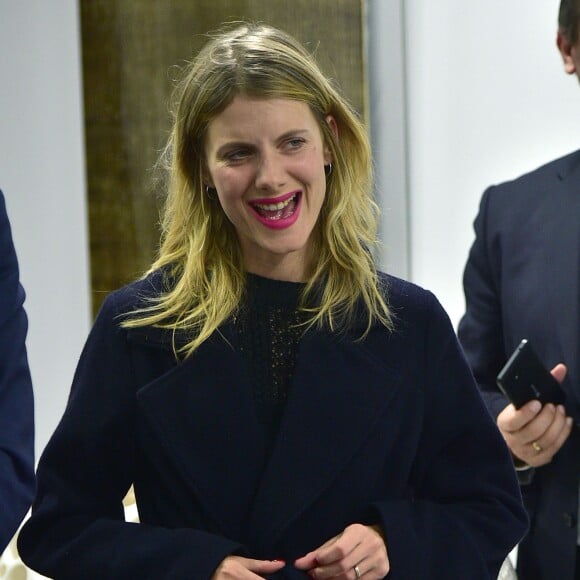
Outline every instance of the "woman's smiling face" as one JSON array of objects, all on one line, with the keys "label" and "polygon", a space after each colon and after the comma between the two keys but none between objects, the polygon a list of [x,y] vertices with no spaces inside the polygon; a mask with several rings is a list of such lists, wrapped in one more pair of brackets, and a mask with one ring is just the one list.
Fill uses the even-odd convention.
[{"label": "woman's smiling face", "polygon": [[[326,178],[324,165],[331,163],[331,155],[324,143],[320,128],[309,106],[304,102],[287,99],[262,99],[237,96],[227,108],[210,122],[206,139],[207,183],[216,189],[221,207],[236,230],[247,270],[260,275],[294,281],[302,281],[306,278],[311,256],[312,234],[319,216],[326,192]],[[327,121],[336,135],[335,120],[329,116]]]}]

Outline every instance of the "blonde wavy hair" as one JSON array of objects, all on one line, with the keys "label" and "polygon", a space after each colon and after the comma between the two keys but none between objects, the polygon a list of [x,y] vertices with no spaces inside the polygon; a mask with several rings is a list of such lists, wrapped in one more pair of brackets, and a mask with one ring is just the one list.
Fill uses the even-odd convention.
[{"label": "blonde wavy hair", "polygon": [[[334,331],[347,330],[362,303],[366,314],[366,333],[375,321],[391,329],[391,314],[380,286],[372,255],[376,240],[378,208],[372,197],[372,158],[367,132],[350,105],[319,69],[312,55],[296,40],[285,32],[264,24],[240,23],[227,26],[214,35],[187,68],[175,92],[176,104],[172,131],[162,158],[168,175],[168,192],[162,220],[162,234],[159,255],[146,275],[160,269],[166,271],[166,289],[123,322],[125,328],[152,325],[185,333],[189,340],[178,352],[188,357],[236,312],[244,293],[245,275],[240,247],[236,233],[214,196],[208,196],[204,181],[206,167],[204,146],[209,123],[227,107],[237,95],[262,98],[282,98],[303,101],[312,110],[333,160],[332,172],[327,178],[327,192],[313,236],[316,260],[302,295],[301,309],[307,313],[305,327],[326,325]],[[338,141],[326,121],[328,114],[335,118],[339,137]]]}]

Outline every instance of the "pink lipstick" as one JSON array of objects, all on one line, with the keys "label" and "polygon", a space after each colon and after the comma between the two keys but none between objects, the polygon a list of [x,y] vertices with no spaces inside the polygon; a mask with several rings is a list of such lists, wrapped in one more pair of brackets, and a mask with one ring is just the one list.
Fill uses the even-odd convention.
[{"label": "pink lipstick", "polygon": [[300,211],[302,195],[301,191],[297,190],[274,198],[264,198],[250,201],[249,204],[254,214],[260,222],[267,227],[273,229],[283,229],[289,227],[295,223],[298,218]]}]

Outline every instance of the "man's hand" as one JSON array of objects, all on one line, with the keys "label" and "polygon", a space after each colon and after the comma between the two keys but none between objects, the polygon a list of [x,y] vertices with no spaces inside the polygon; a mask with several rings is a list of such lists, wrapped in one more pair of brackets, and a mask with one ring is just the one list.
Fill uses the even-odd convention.
[{"label": "man's hand", "polygon": [[[511,403],[497,416],[497,424],[512,454],[518,459],[533,467],[538,467],[549,463],[562,446],[571,433],[574,419],[567,417],[564,405],[547,404],[542,407],[540,401],[534,400],[527,403],[518,410]],[[551,374],[561,383],[564,379],[567,370],[564,364],[558,364],[551,370]]]}]

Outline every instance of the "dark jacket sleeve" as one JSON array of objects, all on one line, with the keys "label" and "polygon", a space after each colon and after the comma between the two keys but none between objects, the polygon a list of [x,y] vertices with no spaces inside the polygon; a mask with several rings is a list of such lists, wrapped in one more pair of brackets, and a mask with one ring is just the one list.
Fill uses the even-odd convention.
[{"label": "dark jacket sleeve", "polygon": [[499,390],[496,384],[496,377],[506,360],[500,292],[500,264],[495,263],[500,255],[499,249],[490,247],[490,244],[499,244],[498,240],[490,242],[488,238],[488,216],[491,199],[496,188],[492,187],[487,190],[482,197],[479,212],[474,223],[475,237],[464,272],[463,284],[466,302],[466,311],[458,326],[458,337],[486,404],[494,419],[510,402]]},{"label": "dark jacket sleeve", "polygon": [[[458,326],[458,337],[486,405],[494,420],[509,403],[508,399],[499,389],[496,382],[497,375],[507,360],[506,354],[504,330],[504,319],[501,303],[501,266],[499,262],[501,254],[500,239],[492,239],[488,232],[491,200],[498,187],[490,187],[485,191],[480,204],[479,212],[474,223],[475,236],[464,272],[464,291],[467,309]],[[525,485],[532,483],[536,469],[528,467],[517,472],[519,483]]]},{"label": "dark jacket sleeve", "polygon": [[31,504],[34,491],[34,421],[33,394],[25,344],[28,325],[26,314],[23,307],[25,293],[19,282],[19,271],[3,196],[0,191],[0,419],[1,423],[0,434],[0,553],[5,548],[16,531]]},{"label": "dark jacket sleeve", "polygon": [[31,515],[19,533],[18,546],[21,557],[27,565],[45,575],[59,579],[136,579],[157,578],[162,579],[209,578],[219,563],[240,546],[224,538],[193,529],[171,529],[150,525],[125,522],[122,500],[133,481],[135,466],[135,387],[131,357],[125,331],[120,328],[114,296],[110,295],[105,301],[83,350],[75,375],[68,404],[60,423],[42,455],[37,472],[38,490]]},{"label": "dark jacket sleeve", "polygon": [[468,578],[472,580],[496,579],[504,559],[526,532],[527,520],[509,453],[479,394],[450,322],[434,298],[424,348],[424,391],[423,395],[424,419],[412,480],[412,493],[408,499],[377,503],[385,533],[392,569],[391,580],[413,578]]}]

